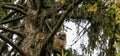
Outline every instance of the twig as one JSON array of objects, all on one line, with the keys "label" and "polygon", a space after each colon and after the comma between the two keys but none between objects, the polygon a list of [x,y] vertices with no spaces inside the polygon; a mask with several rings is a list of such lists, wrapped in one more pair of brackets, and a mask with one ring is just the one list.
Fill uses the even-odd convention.
[{"label": "twig", "polygon": [[25,38],[25,35],[20,32],[15,31],[11,29],[10,29],[0,26],[0,29],[5,31],[13,33],[18,35],[22,38]]},{"label": "twig", "polygon": [[13,55],[11,56],[19,56],[15,54],[19,53],[15,50]]},{"label": "twig", "polygon": [[[15,49],[13,47],[7,55],[7,56],[11,56],[10,55]],[[15,44],[19,46],[23,40],[23,39],[19,41]]]},{"label": "twig", "polygon": [[16,45],[10,40],[6,37],[2,36],[2,34],[0,34],[0,38],[5,41],[18,51],[20,53],[24,56],[31,56],[27,54]]},{"label": "twig", "polygon": [[4,3],[5,5],[9,5],[20,8],[26,10],[28,9],[19,4],[8,3]]},{"label": "twig", "polygon": [[15,49],[13,47],[8,53],[6,56],[10,56],[11,54]]},{"label": "twig", "polygon": [[7,15],[1,19],[0,20],[0,21],[5,20],[12,16],[15,12],[14,10],[13,12],[11,12]]},{"label": "twig", "polygon": [[38,8],[38,13],[37,14],[41,13],[42,10],[44,6],[43,1],[44,0],[39,0],[38,2],[38,6],[37,10]]},{"label": "twig", "polygon": [[0,22],[2,24],[4,24],[9,23],[15,21],[17,21],[23,18],[25,16],[21,16],[16,18],[11,19],[13,18],[6,20]]},{"label": "twig", "polygon": [[19,25],[17,26],[9,27],[12,29],[16,29],[22,27],[23,27],[23,25]]},{"label": "twig", "polygon": [[27,14],[24,10],[13,6],[7,5],[2,5],[2,8],[10,9],[23,13],[24,15],[28,15]]},{"label": "twig", "polygon": [[[52,39],[53,39],[54,35],[58,30],[62,24],[65,18],[73,8],[72,7],[79,4],[82,0],[78,0],[74,2],[67,8],[67,9],[65,13],[62,15],[58,21],[58,22],[53,29],[52,33],[49,34],[46,40],[46,41],[43,42],[43,44],[42,49],[47,43],[48,42]],[[40,52],[41,54],[41,50],[40,48]]]},{"label": "twig", "polygon": [[52,31],[52,30],[48,23],[47,22],[46,20],[45,22],[47,26],[50,31],[51,33]]},{"label": "twig", "polygon": [[5,48],[6,42],[2,42],[4,43],[1,45],[0,51],[0,55],[2,55],[2,51],[3,52]]},{"label": "twig", "polygon": [[76,41],[73,41],[75,42],[70,45],[73,46],[79,39],[80,41],[80,38],[85,34],[83,33],[82,32],[84,31],[89,32],[88,29],[85,28],[88,26],[89,22],[84,26],[86,27],[84,27],[80,25],[79,26],[84,29],[80,32],[79,33],[80,36],[81,32],[82,34],[79,38],[78,37]]}]

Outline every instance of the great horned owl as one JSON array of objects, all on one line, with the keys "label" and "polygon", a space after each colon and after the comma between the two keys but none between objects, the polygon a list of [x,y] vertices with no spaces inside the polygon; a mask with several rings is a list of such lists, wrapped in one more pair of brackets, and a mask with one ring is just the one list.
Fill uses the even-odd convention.
[{"label": "great horned owl", "polygon": [[53,49],[55,52],[59,52],[60,53],[62,49],[65,49],[66,43],[66,33],[64,32],[60,32],[56,35],[55,36],[54,38]]}]

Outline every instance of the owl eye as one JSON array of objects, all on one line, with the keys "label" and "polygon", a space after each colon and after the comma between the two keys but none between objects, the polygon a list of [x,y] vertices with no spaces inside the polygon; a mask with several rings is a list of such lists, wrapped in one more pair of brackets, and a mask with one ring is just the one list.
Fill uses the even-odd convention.
[{"label": "owl eye", "polygon": [[65,35],[62,36],[65,37]]},{"label": "owl eye", "polygon": [[58,35],[61,36],[60,32]]},{"label": "owl eye", "polygon": [[66,39],[62,36],[59,38],[62,40]]}]

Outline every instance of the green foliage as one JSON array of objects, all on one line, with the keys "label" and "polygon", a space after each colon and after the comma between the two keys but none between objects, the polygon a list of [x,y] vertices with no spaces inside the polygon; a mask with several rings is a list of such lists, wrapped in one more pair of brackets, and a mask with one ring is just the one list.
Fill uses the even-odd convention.
[{"label": "green foliage", "polygon": [[116,56],[120,56],[120,50],[118,50],[118,54],[117,52]]},{"label": "green foliage", "polygon": [[[97,1],[89,1],[91,2],[85,1],[83,2],[83,6],[81,7],[81,11],[82,10],[80,15],[81,15],[83,16],[81,17],[87,19],[90,24],[91,24],[89,28],[88,35],[89,40],[87,41],[89,41],[88,44],[89,42],[87,49],[89,54],[90,49],[91,50],[93,50],[97,47],[99,47],[98,44],[95,43],[98,43],[102,45],[101,41],[105,43],[106,43],[106,42],[107,38],[113,39],[114,39],[116,31],[118,35],[119,33],[120,35],[119,30],[119,26],[118,26],[120,21],[119,18],[120,18],[119,15],[119,9],[117,5],[112,2],[108,5],[110,6],[105,6],[105,3],[103,1],[99,0]],[[109,41],[109,45],[111,43],[111,47],[114,43],[110,42]],[[101,33],[102,30],[103,35],[99,34]],[[103,39],[105,40],[101,40],[99,39]],[[113,42],[117,42],[115,41],[113,40]],[[85,19],[83,19],[81,19],[83,20]],[[104,39],[104,38],[106,38],[106,39]]]},{"label": "green foliage", "polygon": [[57,56],[74,56],[78,54],[73,54],[72,50],[70,49],[71,50],[67,49],[69,50],[62,50],[62,53],[58,54],[57,52]]},{"label": "green foliage", "polygon": [[2,2],[4,1],[1,0],[0,3],[0,19],[1,19],[3,15],[4,17],[7,13],[7,10],[2,8]]},{"label": "green foliage", "polygon": [[54,2],[54,0],[43,0],[48,4],[53,4]]},{"label": "green foliage", "polygon": [[[79,5],[81,6],[72,7],[74,8],[65,19],[69,21],[72,21],[77,24],[79,21],[78,26],[80,22],[87,21],[90,25],[86,31],[86,27],[84,31],[85,32],[89,33],[87,35],[89,39],[88,42],[88,46],[86,47],[87,51],[86,50],[82,50],[87,52],[84,53],[91,54],[91,51],[94,51],[95,48],[101,49],[104,54],[112,53],[110,52],[115,50],[110,49],[113,48],[118,49],[116,56],[120,56],[120,51],[118,47],[120,46],[120,14],[120,10],[119,6],[120,2],[119,0],[116,1],[118,2],[111,1],[113,2],[98,0],[83,0]],[[66,8],[65,9],[74,1],[69,0],[60,0],[57,2],[54,0],[44,0],[43,3],[46,7],[42,9],[43,12],[39,15],[35,16],[32,17],[36,19],[34,19],[30,21],[35,21],[36,26],[37,24],[36,28],[40,28],[41,29],[48,34],[50,32],[46,25],[45,26],[45,22],[46,20],[49,25],[51,29],[53,29],[62,14],[61,15],[60,11],[66,11],[62,9]],[[2,8],[2,3],[5,2],[9,3],[13,3],[17,0],[0,0],[0,20],[8,14],[10,13],[10,10],[7,10]],[[0,26],[7,25],[7,27],[15,29],[12,27],[21,26],[21,25],[23,26],[21,22],[19,21],[15,21],[15,22],[4,24],[0,24]],[[4,32],[2,33],[5,37],[6,36],[13,41],[13,33]],[[6,19],[7,20],[11,18],[15,18],[22,15],[23,14],[16,12],[18,13],[13,14],[13,15]],[[74,55],[70,52],[68,51],[64,51],[66,52],[63,52],[62,56],[67,56]],[[24,0],[19,0],[18,4],[25,6]],[[19,27],[14,31],[24,32],[22,28],[23,27]],[[7,53],[8,47],[8,45],[6,45],[5,50],[6,54]],[[21,40],[17,35],[17,38],[14,40],[18,41]],[[34,44],[35,44],[36,46],[39,41],[37,40],[36,39]],[[60,8],[60,10],[59,10],[54,13],[53,13],[55,9],[57,9]],[[102,46],[107,47],[109,47],[103,50],[102,47]],[[0,39],[0,45],[4,43],[1,40]],[[33,52],[37,52],[35,49]],[[60,29],[61,30],[63,25],[62,25]],[[61,7],[62,4],[64,8]],[[112,42],[110,41],[112,38]],[[71,19],[73,20],[68,20]],[[112,51],[107,51],[110,50]],[[38,16],[38,18],[36,17]],[[108,43],[107,41],[108,39]],[[60,56],[59,54],[58,56]],[[45,10],[47,11],[44,11]],[[75,19],[77,20],[74,20]],[[40,24],[40,27],[39,26]]]}]

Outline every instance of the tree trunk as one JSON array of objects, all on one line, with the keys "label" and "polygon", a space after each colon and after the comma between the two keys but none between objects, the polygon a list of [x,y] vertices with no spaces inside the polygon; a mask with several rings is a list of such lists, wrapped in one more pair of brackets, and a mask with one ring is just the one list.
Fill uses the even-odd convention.
[{"label": "tree trunk", "polygon": [[[40,29],[40,27],[36,25],[40,24],[37,22],[36,15],[37,15],[36,10],[30,9],[32,8],[28,8],[27,16],[25,17],[23,21],[25,22],[23,23],[25,27],[24,30],[25,35],[26,37],[23,41],[21,46],[23,51],[31,55],[32,56],[39,56],[40,54],[40,52],[39,52],[41,48],[41,45],[44,39],[45,39],[45,36],[46,34],[38,29]],[[30,7],[30,4],[28,0],[27,5],[29,7]]]}]

